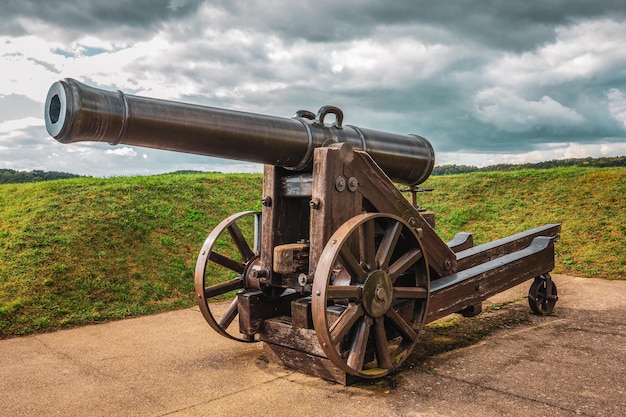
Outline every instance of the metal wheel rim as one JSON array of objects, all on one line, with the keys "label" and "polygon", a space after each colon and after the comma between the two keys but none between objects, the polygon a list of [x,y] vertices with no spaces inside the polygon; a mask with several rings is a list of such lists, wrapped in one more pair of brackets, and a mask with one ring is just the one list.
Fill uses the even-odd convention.
[{"label": "metal wheel rim", "polygon": [[[313,322],[319,342],[326,355],[337,367],[350,374],[365,378],[379,378],[398,368],[413,350],[424,322],[429,295],[429,276],[427,260],[420,241],[412,227],[402,219],[396,216],[377,213],[365,213],[354,217],[342,225],[333,235],[324,249],[317,266],[313,285],[312,304]],[[383,313],[367,303],[377,303],[366,288],[369,279],[381,281],[381,291],[385,298],[391,294],[385,286],[385,273],[392,282],[393,304]],[[336,321],[329,323],[327,308],[331,301],[343,298],[350,299]],[[337,263],[341,264],[344,270],[350,270],[350,283],[355,285],[332,285],[331,280],[346,281],[339,277],[335,278],[332,273]],[[360,233],[358,255],[352,258],[346,253],[349,240],[355,238],[354,233]],[[379,243],[370,242],[376,223],[388,223]],[[409,240],[413,247],[396,259],[391,259],[395,254],[400,236],[404,246]],[[404,282],[413,280],[413,274],[404,272],[415,269],[415,285],[400,286],[399,276]],[[342,346],[347,338],[350,343],[347,354]],[[407,306],[410,312],[408,321],[404,319]]]},{"label": "metal wheel rim", "polygon": [[[238,289],[238,293],[245,290],[245,274],[248,266],[260,256],[260,231],[261,213],[257,211],[248,211],[235,214],[225,219],[215,227],[204,242],[197,260],[194,277],[196,298],[203,317],[214,330],[227,338],[241,342],[254,342],[259,341],[254,337],[250,337],[228,329],[238,316],[237,294],[231,301],[225,312],[217,319],[210,307],[210,299]],[[237,274],[236,278],[206,287],[207,267],[212,262]],[[221,237],[226,231],[238,248],[242,261],[232,259],[215,251],[214,248]],[[251,248],[236,223],[240,220],[254,215],[254,241]]]},{"label": "metal wheel rim", "polygon": [[[553,310],[557,301],[556,298],[558,294],[556,285],[551,279],[547,280],[545,275],[549,274],[545,274],[540,276],[536,277],[529,290],[528,299],[530,308],[535,314],[542,315],[550,314]],[[546,296],[548,288],[547,287],[549,281],[550,283],[550,292],[554,297],[550,301]]]}]

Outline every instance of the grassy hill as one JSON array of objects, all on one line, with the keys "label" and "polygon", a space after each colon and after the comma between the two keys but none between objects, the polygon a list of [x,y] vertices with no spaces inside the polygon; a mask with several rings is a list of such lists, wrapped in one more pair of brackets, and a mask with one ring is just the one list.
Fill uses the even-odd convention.
[{"label": "grassy hill", "polygon": [[474,239],[475,243],[482,243],[548,223],[562,223],[561,243],[556,244],[556,272],[579,276],[612,279],[626,279],[626,168],[585,168],[577,167],[540,170],[521,170],[509,172],[492,172],[436,177],[430,177],[425,186],[435,188],[434,192],[421,194],[420,204],[437,213],[439,235],[446,240],[460,230],[475,232]]},{"label": "grassy hill", "polygon": [[[261,175],[172,174],[150,177],[128,177],[105,179],[81,178],[39,183],[0,185],[0,338],[93,322],[159,312],[193,305],[193,271],[198,252],[209,231],[222,219],[233,213],[260,207],[262,180]],[[559,168],[555,169],[480,173],[432,177],[423,186],[435,188],[435,192],[420,194],[420,205],[437,212],[437,231],[446,241],[459,231],[474,231],[475,242],[482,243],[547,223],[563,222],[562,242],[557,245],[557,272],[589,277],[626,279],[626,168]]]}]

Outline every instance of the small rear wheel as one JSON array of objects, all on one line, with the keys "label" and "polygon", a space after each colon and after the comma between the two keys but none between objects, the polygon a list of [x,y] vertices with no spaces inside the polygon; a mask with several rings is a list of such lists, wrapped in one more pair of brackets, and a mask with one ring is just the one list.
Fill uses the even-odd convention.
[{"label": "small rear wheel", "polygon": [[529,290],[528,299],[529,305],[534,314],[541,315],[549,315],[553,310],[558,298],[557,288],[548,272],[537,277],[536,277]]}]

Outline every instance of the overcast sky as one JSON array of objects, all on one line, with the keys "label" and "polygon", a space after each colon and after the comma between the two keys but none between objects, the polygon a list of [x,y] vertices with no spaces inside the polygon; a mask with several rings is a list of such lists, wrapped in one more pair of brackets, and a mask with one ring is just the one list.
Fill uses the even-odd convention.
[{"label": "overcast sky", "polygon": [[182,169],[240,171],[259,169],[242,163],[133,147],[83,143],[62,145],[46,134],[42,108],[50,84],[67,76],[94,86],[133,94],[288,117],[300,108],[315,111],[321,106],[330,103],[344,109],[344,123],[398,133],[416,133],[429,139],[436,150],[437,165],[535,162],[554,159],[626,155],[626,2],[622,0],[481,1],[361,0],[324,1],[266,0],[209,1],[189,0],[8,0],[3,2],[0,18],[0,168],[53,170],[100,176],[169,172]]}]

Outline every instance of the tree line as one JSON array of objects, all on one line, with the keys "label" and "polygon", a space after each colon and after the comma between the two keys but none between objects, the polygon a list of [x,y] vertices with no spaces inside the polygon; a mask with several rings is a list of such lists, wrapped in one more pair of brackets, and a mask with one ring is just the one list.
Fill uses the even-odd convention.
[{"label": "tree line", "polygon": [[[572,167],[576,166],[585,167],[619,167],[626,166],[626,156],[618,156],[620,157],[580,158],[547,161],[536,163],[514,164],[498,164],[480,168],[475,166],[461,165],[449,165],[435,166],[431,175],[449,175],[476,172],[501,171],[510,171],[524,169],[542,169],[562,167]],[[29,171],[18,171],[10,169],[0,169],[0,184],[35,182],[82,177],[80,175],[62,172],[37,170]],[[188,173],[198,173],[201,171],[176,171],[175,173],[183,174]]]},{"label": "tree line", "polygon": [[498,164],[479,168],[475,166],[459,165],[449,165],[435,166],[431,175],[447,175],[477,172],[502,171],[510,171],[524,169],[544,169],[562,167],[619,167],[626,166],[626,156],[618,156],[620,157],[580,158],[547,161],[536,163],[514,164]]},{"label": "tree line", "polygon": [[0,169],[0,184],[13,183],[19,183],[36,182],[72,178],[80,177],[80,175],[62,172],[37,170],[29,171],[18,171],[10,169]]}]

